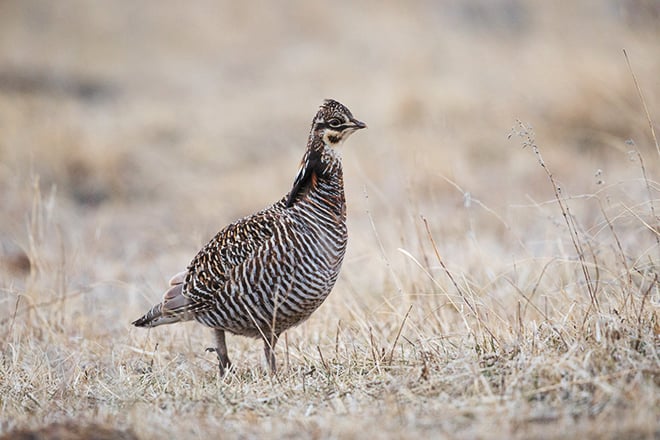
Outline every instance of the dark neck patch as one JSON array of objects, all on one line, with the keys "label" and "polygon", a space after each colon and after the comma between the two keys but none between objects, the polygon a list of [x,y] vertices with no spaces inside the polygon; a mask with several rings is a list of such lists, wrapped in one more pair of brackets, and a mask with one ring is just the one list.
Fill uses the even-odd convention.
[{"label": "dark neck patch", "polygon": [[310,148],[303,159],[302,164],[303,167],[300,171],[287,198],[286,205],[288,207],[292,206],[295,202],[303,197],[316,183],[321,166],[321,156],[319,152]]}]

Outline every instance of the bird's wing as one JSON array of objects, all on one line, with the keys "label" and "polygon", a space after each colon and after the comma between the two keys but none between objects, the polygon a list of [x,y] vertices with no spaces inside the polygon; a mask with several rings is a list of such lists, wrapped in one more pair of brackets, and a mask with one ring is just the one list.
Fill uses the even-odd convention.
[{"label": "bird's wing", "polygon": [[[205,246],[201,249],[188,266],[183,283],[183,295],[190,300],[189,311],[196,312],[210,308],[215,302],[219,293],[228,279],[230,271],[250,258],[273,236],[277,225],[281,220],[284,204],[284,199],[272,206],[253,215],[249,216],[229,225],[222,230]],[[181,280],[176,275],[173,281]]]}]

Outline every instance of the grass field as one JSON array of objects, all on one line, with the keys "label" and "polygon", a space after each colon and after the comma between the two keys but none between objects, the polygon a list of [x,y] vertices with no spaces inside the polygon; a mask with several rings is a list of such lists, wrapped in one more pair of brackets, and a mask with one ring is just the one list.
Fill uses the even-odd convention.
[{"label": "grass field", "polygon": [[[0,1],[0,437],[40,430],[43,437],[65,431],[70,438],[538,438],[660,438],[660,152],[656,122],[660,111],[660,5],[654,0],[547,2],[496,0],[389,2],[227,2],[17,1]],[[311,118],[324,97],[339,99],[370,127],[352,136],[343,153],[348,205],[349,247],[340,278],[328,300],[307,322],[289,331],[277,348],[279,375],[267,375],[260,341],[230,336],[227,343],[235,370],[220,378],[209,330],[193,323],[143,330],[128,325],[159,299],[170,276],[183,269],[198,249],[225,224],[270,204],[288,191],[304,149]]]}]

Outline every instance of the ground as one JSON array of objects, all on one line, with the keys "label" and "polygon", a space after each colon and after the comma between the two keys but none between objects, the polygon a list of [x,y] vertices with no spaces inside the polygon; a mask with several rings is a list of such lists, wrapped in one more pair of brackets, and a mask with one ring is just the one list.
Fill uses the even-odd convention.
[{"label": "ground", "polygon": [[[336,2],[287,1],[282,3],[79,1],[9,1],[0,2],[0,436],[15,437],[17,432],[111,438],[405,438],[660,438],[660,416],[660,219],[660,155],[656,123],[660,110],[660,5],[646,0],[555,2],[496,1]],[[370,127],[352,136],[342,151],[348,203],[349,247],[340,278],[328,300],[307,322],[289,331],[277,348],[279,375],[267,375],[260,342],[230,335],[227,343],[235,369],[220,378],[213,354],[204,351],[213,342],[211,331],[193,323],[143,330],[129,325],[159,299],[170,276],[183,269],[200,247],[225,224],[266,206],[288,192],[304,150],[311,119],[324,97],[340,100]]]}]

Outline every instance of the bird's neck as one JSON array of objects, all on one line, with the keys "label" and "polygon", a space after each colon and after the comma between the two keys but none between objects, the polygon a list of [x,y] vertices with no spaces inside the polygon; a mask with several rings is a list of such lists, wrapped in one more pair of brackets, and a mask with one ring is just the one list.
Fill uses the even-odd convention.
[{"label": "bird's neck", "polygon": [[343,171],[340,154],[333,148],[327,146],[320,143],[310,143],[302,161],[291,191],[287,199],[287,206],[291,206],[308,198],[320,196],[320,200],[326,200],[335,205],[343,211],[344,207]]}]

